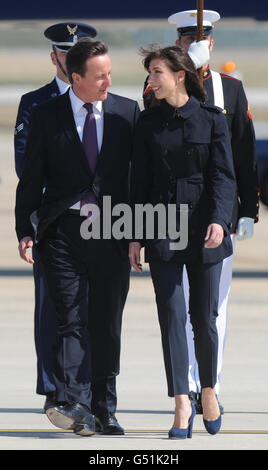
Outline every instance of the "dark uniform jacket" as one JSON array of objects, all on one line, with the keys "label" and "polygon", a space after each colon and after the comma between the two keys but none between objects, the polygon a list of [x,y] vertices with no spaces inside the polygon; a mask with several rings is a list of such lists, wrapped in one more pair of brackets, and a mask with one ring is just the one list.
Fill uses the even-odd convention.
[{"label": "dark uniform jacket", "polygon": [[[239,80],[224,74],[221,74],[224,98],[224,113],[227,119],[228,126],[230,133],[233,157],[237,186],[237,193],[234,199],[234,204],[232,217],[231,232],[235,232],[238,219],[242,217],[246,217],[253,218],[256,223],[258,219],[260,190],[258,184],[257,163],[255,137],[255,133],[249,108],[242,82]],[[204,88],[207,94],[207,103],[214,105],[214,97],[211,70],[209,68],[204,72],[203,79]],[[149,107],[151,102],[151,96],[147,95],[144,100],[145,109]]]},{"label": "dark uniform jacket", "polygon": [[[236,222],[237,218],[246,217],[253,218],[257,223],[259,210],[259,199],[260,193],[258,179],[255,134],[250,111],[248,103],[243,86],[241,81],[228,75],[221,74],[223,88],[224,102],[224,113],[226,116],[230,133],[231,141],[237,185],[238,198],[234,207],[233,220],[233,229],[236,229]],[[214,105],[214,98],[211,74],[209,67],[205,72],[203,79],[204,87],[208,96],[207,102]]]},{"label": "dark uniform jacket", "polygon": [[[184,262],[193,262],[197,260],[207,263],[213,263],[218,262],[232,254],[232,245],[229,233],[235,190],[235,181],[229,133],[226,120],[220,109],[210,105],[202,104],[192,96],[185,105],[178,109],[179,113],[163,99],[160,106],[143,111],[138,122],[134,142],[134,152],[131,175],[131,198],[132,204],[153,204],[175,202],[179,204],[188,204],[189,217],[188,232],[188,245],[185,250],[173,251],[169,249],[169,238],[164,239],[144,240],[146,261],[161,259],[166,261],[174,259]],[[223,227],[225,234],[222,244],[218,248],[212,249],[204,248],[204,240],[208,225],[212,223],[218,223]]]},{"label": "dark uniform jacket", "polygon": [[15,136],[14,140],[15,154],[15,166],[17,175],[20,179],[24,168],[25,160],[25,148],[29,134],[32,112],[35,107],[40,104],[48,101],[60,95],[60,92],[55,78],[53,81],[38,89],[25,94],[21,98],[18,110],[15,128]]},{"label": "dark uniform jacket", "polygon": [[[107,99],[103,102],[104,122],[103,141],[97,164],[95,175],[91,172],[81,141],[77,132],[68,91],[66,93],[54,99],[35,108],[32,114],[32,123],[25,154],[25,167],[17,188],[16,203],[16,230],[19,241],[26,236],[31,236],[37,242],[41,240],[47,227],[68,208],[88,195],[93,190],[98,200],[107,195],[111,196],[111,204],[125,203],[129,201],[128,185],[129,163],[131,158],[134,126],[139,114],[138,105],[135,101],[109,93]],[[46,189],[43,196],[43,180],[46,180]]]}]

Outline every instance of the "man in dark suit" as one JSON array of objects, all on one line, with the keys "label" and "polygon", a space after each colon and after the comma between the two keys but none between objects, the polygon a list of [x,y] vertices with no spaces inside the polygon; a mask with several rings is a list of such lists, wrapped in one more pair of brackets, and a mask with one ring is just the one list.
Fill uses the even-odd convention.
[{"label": "man in dark suit", "polygon": [[[66,92],[70,85],[66,70],[65,64],[67,52],[75,43],[78,39],[86,36],[94,38],[98,32],[92,26],[82,23],[67,23],[58,23],[50,26],[44,32],[45,37],[50,40],[52,44],[51,59],[56,68],[56,76],[51,82],[40,88],[25,94],[21,98],[16,121],[14,141],[15,155],[15,165],[17,176],[21,179],[25,164],[25,151],[30,129],[31,119],[32,112],[36,106],[52,99]],[[54,402],[54,397],[55,385],[52,377],[53,345],[55,338],[56,329],[55,316],[55,310],[47,288],[43,267],[37,252],[33,246],[33,260],[34,258],[33,270],[35,289],[35,310],[34,314],[35,340],[35,344],[37,356],[37,385],[36,389],[37,393],[46,396],[44,411]]]},{"label": "man in dark suit", "polygon": [[[68,52],[66,65],[72,86],[65,94],[39,106],[33,111],[31,132],[27,144],[25,169],[18,185],[16,203],[16,225],[20,255],[27,262],[33,262],[26,249],[35,244],[44,266],[48,287],[56,309],[57,329],[54,357],[53,379],[56,388],[55,393],[56,405],[47,410],[47,415],[53,424],[64,429],[73,429],[79,434],[91,435],[94,431],[94,414],[98,428],[105,434],[124,434],[115,417],[116,403],[116,377],[119,372],[120,340],[122,313],[128,291],[130,268],[127,249],[123,241],[112,239],[84,239],[80,234],[80,225],[87,218],[79,214],[84,202],[94,201],[102,211],[102,196],[110,196],[112,209],[117,203],[128,203],[128,176],[132,147],[132,136],[139,109],[135,101],[108,93],[108,89],[111,85],[111,63],[104,43],[82,39]],[[44,179],[46,183],[46,191],[42,193]]]}]

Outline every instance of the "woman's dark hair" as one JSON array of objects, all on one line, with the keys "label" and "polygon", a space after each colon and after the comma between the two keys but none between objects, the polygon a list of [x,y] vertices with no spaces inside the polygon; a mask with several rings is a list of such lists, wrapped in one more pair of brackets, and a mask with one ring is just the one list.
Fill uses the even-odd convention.
[{"label": "woman's dark hair", "polygon": [[186,52],[179,46],[172,46],[161,48],[158,46],[152,45],[149,49],[145,49],[141,48],[140,51],[144,57],[143,62],[145,69],[149,72],[150,63],[154,59],[161,59],[165,61],[167,65],[172,71],[177,72],[181,70],[185,70],[185,86],[188,94],[193,96],[202,102],[206,100],[206,94],[200,83],[198,75],[193,62],[187,52]]},{"label": "woman's dark hair", "polygon": [[108,50],[107,46],[103,42],[99,41],[93,41],[89,38],[85,37],[78,40],[78,41],[75,45],[71,47],[67,54],[66,59],[66,67],[69,80],[72,85],[73,82],[72,73],[76,73],[84,77],[86,70],[86,61],[90,58],[96,56],[107,54]]}]

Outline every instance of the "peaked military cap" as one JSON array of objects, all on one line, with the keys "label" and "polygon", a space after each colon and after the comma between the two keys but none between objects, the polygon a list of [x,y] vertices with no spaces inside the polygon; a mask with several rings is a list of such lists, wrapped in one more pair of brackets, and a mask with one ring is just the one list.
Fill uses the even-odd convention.
[{"label": "peaked military cap", "polygon": [[89,37],[94,38],[97,34],[97,30],[92,26],[84,23],[68,22],[55,24],[47,28],[44,32],[45,37],[52,41],[52,44],[58,49],[66,52],[77,42],[79,38],[85,37]]},{"label": "peaked military cap", "polygon": [[[189,35],[197,33],[197,10],[186,10],[188,11],[183,11],[173,14],[168,18],[168,22],[177,26],[177,31],[182,35]],[[213,24],[221,18],[218,12],[210,10],[203,10],[203,35],[205,36],[210,34],[213,28]]]}]

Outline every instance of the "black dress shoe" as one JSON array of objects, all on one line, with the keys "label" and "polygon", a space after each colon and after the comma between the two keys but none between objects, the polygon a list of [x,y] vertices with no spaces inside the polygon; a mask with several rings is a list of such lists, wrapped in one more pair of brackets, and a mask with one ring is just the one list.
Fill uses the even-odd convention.
[{"label": "black dress shoe", "polygon": [[76,434],[83,435],[90,435],[94,434],[95,430],[95,420],[89,409],[85,406],[78,403],[70,404],[58,404],[51,408],[47,409],[46,414],[52,424],[58,427],[67,430],[73,429]]},{"label": "black dress shoe", "polygon": [[53,392],[49,392],[48,394],[47,392],[46,399],[44,405],[44,411],[46,414],[46,411],[50,408],[52,408],[57,405],[56,404],[55,393]]},{"label": "black dress shoe", "polygon": [[[196,410],[196,414],[203,414],[203,411],[201,399],[201,393],[197,393],[191,392],[190,391],[189,396],[191,400],[195,405]],[[224,409],[223,405],[219,402],[218,398],[216,395],[220,411],[220,414],[223,415],[224,413]]]},{"label": "black dress shoe", "polygon": [[104,435],[124,435],[124,430],[119,424],[114,414],[112,413],[108,413],[104,415],[100,415],[95,417],[96,427],[96,432],[98,432]]}]

